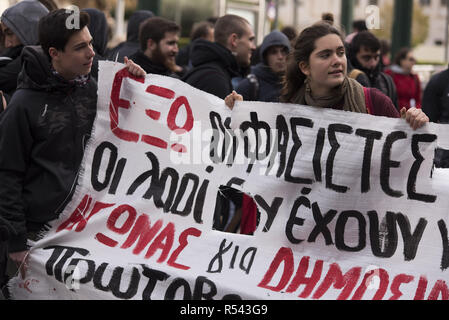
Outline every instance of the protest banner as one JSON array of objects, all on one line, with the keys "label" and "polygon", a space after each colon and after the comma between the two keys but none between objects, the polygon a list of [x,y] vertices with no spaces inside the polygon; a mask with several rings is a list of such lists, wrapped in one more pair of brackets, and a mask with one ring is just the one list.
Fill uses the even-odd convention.
[{"label": "protest banner", "polygon": [[[449,299],[448,172],[436,169],[431,176],[434,150],[437,144],[449,140],[444,125],[429,124],[414,132],[404,120],[287,104],[240,102],[231,113],[221,99],[193,88],[179,80],[151,74],[142,80],[129,75],[122,64],[101,61],[100,69],[97,116],[91,138],[86,148],[77,188],[71,201],[41,240],[35,243],[29,256],[29,268],[26,279],[14,278],[9,284],[14,298],[21,299],[290,299]],[[215,205],[220,186],[232,187],[253,197],[260,213],[253,236],[213,230]]]}]

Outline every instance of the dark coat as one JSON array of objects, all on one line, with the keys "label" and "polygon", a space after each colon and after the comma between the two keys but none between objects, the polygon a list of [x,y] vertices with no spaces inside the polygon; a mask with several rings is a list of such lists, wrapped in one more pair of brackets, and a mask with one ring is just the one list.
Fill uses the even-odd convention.
[{"label": "dark coat", "polygon": [[0,215],[9,222],[18,234],[9,240],[9,252],[16,252],[26,250],[26,233],[40,230],[49,221],[57,218],[71,197],[74,189],[85,146],[90,134],[96,113],[97,85],[93,79],[84,83],[68,82],[51,71],[50,62],[40,46],[36,47],[25,47],[22,54],[23,68],[19,76],[18,87],[7,108],[0,118],[0,181]]},{"label": "dark coat", "polygon": [[9,63],[3,64],[0,61],[0,90],[11,96],[15,91],[17,84],[18,75],[21,70],[21,66],[20,55],[24,46],[29,45],[36,45],[38,42],[38,25],[40,18],[48,14],[48,9],[37,1],[22,1],[6,9],[1,16],[1,22],[7,26],[19,39],[22,45],[16,47],[9,50],[6,56],[12,59]]},{"label": "dark coat", "polygon": [[[439,73],[438,73],[431,78],[424,91],[422,103],[422,109],[432,122],[449,124],[449,69],[447,69]],[[449,168],[449,150],[437,149],[435,155],[435,160],[434,160],[436,167]]]},{"label": "dark coat", "polygon": [[21,70],[21,64],[20,55],[24,46],[21,45],[7,50],[5,54],[0,61],[0,90],[6,94],[10,96],[13,94],[16,89],[17,85],[17,81],[18,75]]},{"label": "dark coat", "polygon": [[242,95],[245,101],[279,102],[282,86],[281,77],[277,74],[273,73],[269,67],[262,63],[260,63],[251,69],[251,74],[255,76],[255,80],[250,77],[243,80],[239,83],[236,89],[237,92]]},{"label": "dark coat", "polygon": [[432,122],[441,123],[449,123],[449,69],[447,69],[433,76],[428,83],[424,91],[422,103],[422,109]]},{"label": "dark coat", "polygon": [[194,87],[217,96],[223,99],[232,92],[233,88],[231,80],[234,77],[239,76],[239,67],[235,58],[232,54],[230,50],[219,44],[202,39],[198,39],[195,43],[192,53],[191,60],[193,67],[183,78],[184,81]]}]

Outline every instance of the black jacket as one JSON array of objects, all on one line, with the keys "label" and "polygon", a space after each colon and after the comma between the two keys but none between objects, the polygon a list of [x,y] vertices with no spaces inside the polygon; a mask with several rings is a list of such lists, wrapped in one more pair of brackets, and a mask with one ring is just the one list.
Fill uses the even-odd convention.
[{"label": "black jacket", "polygon": [[22,54],[23,68],[19,75],[18,88],[5,111],[0,118],[0,215],[10,223],[18,234],[11,238],[9,244],[9,252],[26,251],[26,232],[31,231],[38,231],[48,222],[56,218],[70,199],[74,189],[85,146],[90,134],[96,113],[97,85],[93,79],[81,84],[65,80],[51,71],[49,61],[41,47],[25,47]]},{"label": "black jacket", "polygon": [[[432,122],[449,124],[449,68],[443,71],[438,73],[431,78],[424,91],[422,102],[422,109]],[[436,167],[449,168],[449,150],[442,149],[438,148],[436,151],[434,161]]]},{"label": "black jacket", "polygon": [[[282,86],[281,77],[277,74],[273,73],[269,67],[263,63],[259,63],[254,67],[252,67],[250,76],[240,82],[235,90],[242,95],[245,101],[279,102]],[[251,75],[256,76],[253,79]]]},{"label": "black jacket", "polygon": [[17,85],[18,75],[21,70],[21,66],[20,55],[24,46],[31,45],[36,45],[38,42],[38,25],[40,18],[48,14],[48,9],[38,1],[21,1],[16,4],[11,6],[4,11],[1,16],[1,22],[13,32],[17,36],[21,43],[21,45],[11,49],[7,55],[8,57],[13,58],[11,62],[3,66],[0,62],[0,89],[9,95],[13,94]]},{"label": "black jacket", "polygon": [[449,123],[449,69],[447,69],[439,73],[438,73],[431,78],[424,91],[422,103],[422,109],[432,122],[441,123]]},{"label": "black jacket", "polygon": [[0,89],[6,94],[10,96],[13,94],[16,89],[17,85],[17,79],[21,69],[21,64],[20,55],[23,48],[23,44],[10,49],[8,49],[0,62]]},{"label": "black jacket", "polygon": [[183,78],[183,80],[194,87],[217,96],[223,99],[232,92],[233,88],[231,80],[234,77],[239,76],[239,67],[235,58],[232,54],[230,50],[219,44],[198,38],[192,52],[191,59],[193,67]]},{"label": "black jacket", "polygon": [[134,54],[129,57],[129,59],[133,60],[133,62],[137,64],[143,68],[147,73],[151,73],[161,75],[168,76],[176,78],[180,78],[177,75],[163,65],[154,63],[140,50]]}]

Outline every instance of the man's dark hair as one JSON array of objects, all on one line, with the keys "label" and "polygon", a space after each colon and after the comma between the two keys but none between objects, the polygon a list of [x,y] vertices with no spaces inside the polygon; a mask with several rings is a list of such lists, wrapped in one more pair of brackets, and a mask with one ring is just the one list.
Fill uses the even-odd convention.
[{"label": "man's dark hair", "polygon": [[368,29],[366,25],[366,21],[364,20],[354,20],[352,26],[354,30],[359,32],[363,31],[367,31]]},{"label": "man's dark hair", "polygon": [[141,23],[139,31],[139,39],[142,52],[147,49],[147,44],[149,39],[151,39],[157,43],[158,43],[165,37],[165,33],[170,32],[180,32],[180,27],[176,23],[167,19],[160,17],[151,17]]},{"label": "man's dark hair", "polygon": [[73,18],[73,11],[65,9],[56,9],[40,19],[39,24],[39,41],[44,51],[50,59],[49,49],[53,47],[60,51],[64,51],[66,45],[72,36],[73,35],[89,25],[90,19],[88,12],[79,12],[79,28],[67,28],[66,22]]},{"label": "man's dark hair", "polygon": [[191,41],[193,41],[199,38],[206,38],[209,34],[209,30],[214,28],[214,25],[210,22],[206,21],[202,21],[202,22],[195,23],[192,28],[191,34],[190,37]]},{"label": "man's dark hair", "polygon": [[350,52],[352,57],[355,57],[360,50],[362,46],[369,50],[373,52],[377,52],[381,47],[380,41],[379,40],[375,35],[368,31],[363,31],[358,33],[357,33],[353,39],[350,45]]},{"label": "man's dark hair", "polygon": [[213,16],[208,18],[205,20],[211,23],[212,23],[214,26],[219,17],[218,17]]},{"label": "man's dark hair", "polygon": [[243,36],[247,30],[247,26],[249,26],[249,22],[244,18],[236,15],[229,14],[223,16],[218,19],[215,25],[214,34],[215,43],[216,42],[226,47],[228,38],[231,34],[235,33],[239,38]]}]

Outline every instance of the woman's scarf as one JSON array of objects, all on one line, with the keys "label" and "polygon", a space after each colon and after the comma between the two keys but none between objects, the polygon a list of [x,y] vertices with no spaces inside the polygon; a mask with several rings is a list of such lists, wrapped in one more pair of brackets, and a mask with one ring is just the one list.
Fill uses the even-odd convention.
[{"label": "woman's scarf", "polygon": [[335,88],[330,96],[320,97],[313,97],[313,93],[311,90],[308,79],[293,98],[291,102],[297,104],[326,108],[330,108],[341,103],[343,99],[343,110],[360,113],[367,113],[364,90],[362,85],[355,80],[347,77],[346,76],[341,86]]}]

